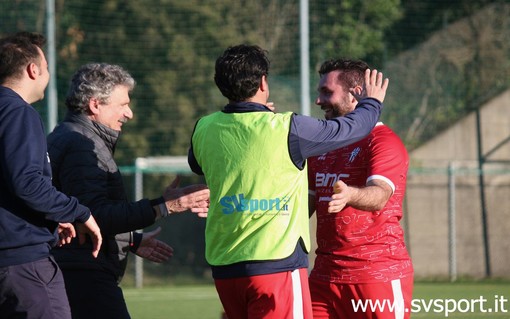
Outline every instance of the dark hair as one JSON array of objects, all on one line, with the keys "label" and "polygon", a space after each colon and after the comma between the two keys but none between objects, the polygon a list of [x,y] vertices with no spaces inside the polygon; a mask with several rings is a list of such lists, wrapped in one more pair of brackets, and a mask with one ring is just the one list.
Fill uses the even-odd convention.
[{"label": "dark hair", "polygon": [[0,39],[0,83],[5,83],[8,79],[13,78],[17,79],[21,76],[25,67],[30,63],[34,63],[40,66],[41,61],[39,52],[37,48],[42,49],[46,41],[43,35],[37,33],[23,32],[20,32]]},{"label": "dark hair", "polygon": [[91,98],[96,98],[101,103],[107,103],[113,90],[119,85],[127,87],[131,91],[135,86],[135,81],[129,73],[124,69],[121,66],[103,63],[90,63],[80,67],[72,77],[68,91],[65,103],[69,110],[81,113],[86,113],[89,109],[89,102]]},{"label": "dark hair", "polygon": [[217,86],[223,95],[231,101],[244,101],[254,96],[259,88],[260,82],[263,75],[268,75],[269,67],[270,63],[266,51],[257,46],[241,44],[227,48],[221,56],[216,60],[215,69],[215,74],[214,79]]},{"label": "dark hair", "polygon": [[356,86],[363,86],[365,77],[365,71],[369,68],[368,64],[363,61],[359,60],[354,60],[342,58],[337,59],[331,59],[323,62],[319,70],[319,73],[321,77],[325,74],[329,73],[333,71],[341,71],[337,79],[342,83],[345,88],[352,88]]}]

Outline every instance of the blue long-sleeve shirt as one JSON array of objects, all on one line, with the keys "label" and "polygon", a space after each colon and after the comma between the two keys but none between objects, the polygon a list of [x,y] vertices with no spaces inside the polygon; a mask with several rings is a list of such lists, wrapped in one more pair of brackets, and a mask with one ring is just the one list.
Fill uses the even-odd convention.
[{"label": "blue long-sleeve shirt", "polygon": [[[288,144],[290,157],[297,167],[302,168],[306,159],[312,156],[316,156],[353,143],[361,139],[370,133],[378,120],[382,109],[382,103],[375,99],[369,98],[365,98],[359,103],[357,109],[343,117],[335,118],[331,120],[322,120],[307,116],[295,114],[291,121]],[[227,104],[222,112],[229,113],[260,112],[272,112],[262,104],[246,102]],[[195,158],[191,147],[189,150],[188,159],[191,170],[197,174],[203,175],[202,169],[198,164]]]},{"label": "blue long-sleeve shirt", "polygon": [[[359,102],[355,110],[343,117],[335,118],[331,120],[323,120],[301,115],[294,114],[291,120],[288,139],[289,155],[295,165],[299,168],[303,168],[308,157],[319,155],[356,142],[369,134],[379,119],[383,105],[378,100],[371,98],[365,98]],[[307,255],[300,243],[297,243],[293,255],[278,261],[254,262],[243,262],[225,266],[212,266],[213,277],[217,279],[234,278],[238,277],[260,275],[292,270],[307,267],[308,263]],[[226,105],[222,111],[226,113],[261,112],[272,112],[267,107],[261,104],[248,102],[240,102]],[[192,171],[203,176],[203,172],[195,157],[192,145],[188,153],[188,162]]]},{"label": "blue long-sleeve shirt", "polygon": [[0,267],[25,263],[43,258],[49,255],[50,248],[55,244],[57,239],[56,230],[59,222],[84,222],[91,216],[88,208],[78,203],[77,199],[68,196],[56,190],[51,181],[51,170],[47,153],[46,138],[41,118],[35,109],[27,103],[14,91],[9,88],[0,86]]}]

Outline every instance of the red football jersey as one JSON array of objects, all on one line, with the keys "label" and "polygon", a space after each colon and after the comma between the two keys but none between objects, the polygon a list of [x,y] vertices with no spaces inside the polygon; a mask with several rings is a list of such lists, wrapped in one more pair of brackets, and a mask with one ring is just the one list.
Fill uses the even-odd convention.
[{"label": "red football jersey", "polygon": [[[308,165],[310,194],[315,195],[315,203],[317,218],[317,256],[310,276],[318,280],[349,284],[383,282],[412,275],[413,267],[404,242],[404,233],[399,221],[402,217],[402,204],[405,193],[406,179],[409,162],[408,154],[400,138],[388,127],[379,123],[368,136],[358,142],[325,154],[308,159]],[[328,213],[328,204],[333,193],[333,184],[340,179],[349,186],[363,187],[371,179],[382,179],[392,187],[394,191],[383,210],[372,212],[363,211],[347,206],[339,213]]]}]

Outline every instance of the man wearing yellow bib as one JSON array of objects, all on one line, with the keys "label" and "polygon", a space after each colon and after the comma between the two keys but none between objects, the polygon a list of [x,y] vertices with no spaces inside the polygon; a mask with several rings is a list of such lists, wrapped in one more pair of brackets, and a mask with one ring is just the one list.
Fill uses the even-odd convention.
[{"label": "man wearing yellow bib", "polygon": [[379,118],[388,83],[381,72],[366,70],[366,86],[361,95],[351,92],[359,101],[357,109],[347,116],[326,120],[321,120],[292,113],[274,113],[269,98],[268,74],[269,64],[266,51],[257,46],[239,45],[227,49],[216,61],[214,81],[221,92],[228,100],[228,104],[220,111],[201,118],[196,124],[188,157],[189,165],[196,174],[203,175],[210,189],[210,204],[206,226],[206,259],[211,266],[216,288],[228,318],[307,318],[312,318],[312,314],[307,272],[310,244],[308,210],[308,191],[306,159],[358,141],[370,133]]}]

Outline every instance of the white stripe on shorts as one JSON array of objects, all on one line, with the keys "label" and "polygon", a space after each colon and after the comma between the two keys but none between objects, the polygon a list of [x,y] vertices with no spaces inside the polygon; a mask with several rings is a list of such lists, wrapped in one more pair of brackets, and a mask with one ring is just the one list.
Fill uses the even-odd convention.
[{"label": "white stripe on shorts", "polygon": [[394,309],[395,319],[403,319],[404,317],[404,300],[401,286],[401,282],[400,279],[396,279],[391,281],[392,288],[393,294]]},{"label": "white stripe on shorts", "polygon": [[292,283],[293,287],[293,318],[296,319],[303,319],[303,305],[302,288],[299,269],[295,269],[295,270],[291,272]]}]

